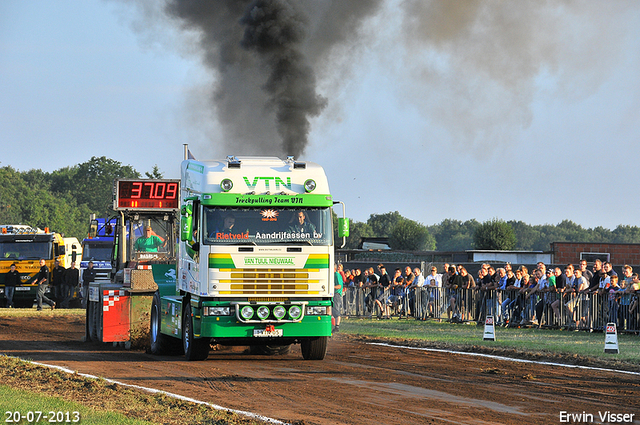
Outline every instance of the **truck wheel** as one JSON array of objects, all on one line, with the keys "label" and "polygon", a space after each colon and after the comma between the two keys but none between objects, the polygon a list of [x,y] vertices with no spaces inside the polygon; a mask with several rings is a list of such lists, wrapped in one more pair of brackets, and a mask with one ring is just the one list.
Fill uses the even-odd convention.
[{"label": "truck wheel", "polygon": [[88,334],[91,341],[99,341],[98,336],[98,324],[97,322],[98,318],[98,314],[97,309],[99,304],[95,302],[88,302],[87,308],[88,326]]},{"label": "truck wheel", "polygon": [[324,337],[311,338],[303,340],[301,343],[301,349],[304,360],[323,360],[326,354],[327,345],[328,337],[324,336]]},{"label": "truck wheel", "polygon": [[89,319],[92,313],[92,309],[90,303],[87,303],[87,305],[85,311],[85,339],[87,342],[92,341],[90,329],[93,321]]},{"label": "truck wheel", "polygon": [[190,304],[187,302],[183,309],[183,319],[182,323],[183,339],[182,338],[185,356],[188,361],[192,361],[205,360],[208,356],[210,348],[210,338],[195,338],[193,330],[192,311]]},{"label": "truck wheel", "polygon": [[159,355],[167,354],[172,355],[181,353],[182,345],[180,340],[178,339],[161,333],[161,302],[159,293],[156,292],[153,298],[151,310],[150,329],[150,349],[152,354]]},{"label": "truck wheel", "polygon": [[288,345],[254,345],[250,346],[250,354],[267,355],[271,356],[276,355],[284,355],[289,354],[291,345],[287,344]]},{"label": "truck wheel", "polygon": [[101,298],[99,302],[94,302],[94,311],[95,333],[96,335],[95,340],[103,343],[103,303]]}]

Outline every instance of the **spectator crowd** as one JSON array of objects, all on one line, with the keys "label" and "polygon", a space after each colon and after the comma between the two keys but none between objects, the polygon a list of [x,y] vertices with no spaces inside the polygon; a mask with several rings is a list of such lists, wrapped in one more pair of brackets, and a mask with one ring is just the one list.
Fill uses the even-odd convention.
[{"label": "spectator crowd", "polygon": [[482,264],[475,277],[462,265],[445,264],[441,271],[435,266],[427,267],[424,276],[421,269],[408,266],[388,271],[383,263],[374,267],[345,270],[341,263],[336,266],[344,284],[341,315],[376,317],[381,320],[397,317],[424,320],[431,318],[461,323],[477,322],[480,326],[490,314],[498,326],[529,326],[562,328],[572,330],[601,330],[609,323],[616,323],[619,330],[638,333],[640,318],[639,296],[640,282],[638,275],[629,264],[622,267],[622,276],[618,276],[611,263],[597,260],[590,269],[584,259],[579,264],[548,267],[540,261],[531,272],[524,264],[513,270],[511,263],[495,269],[491,264]]}]

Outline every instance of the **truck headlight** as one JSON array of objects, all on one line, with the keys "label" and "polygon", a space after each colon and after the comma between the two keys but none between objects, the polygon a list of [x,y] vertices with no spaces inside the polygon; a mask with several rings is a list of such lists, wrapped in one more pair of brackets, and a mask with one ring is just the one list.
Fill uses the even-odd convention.
[{"label": "truck headlight", "polygon": [[298,320],[302,315],[302,310],[300,306],[294,305],[289,310],[289,316],[294,320]]},{"label": "truck headlight", "polygon": [[267,319],[270,313],[270,311],[268,307],[264,306],[260,306],[257,310],[257,316],[262,320],[263,320]]},{"label": "truck headlight", "polygon": [[233,187],[233,182],[229,179],[223,179],[220,184],[220,186],[223,192],[229,192]]},{"label": "truck headlight", "polygon": [[253,308],[249,306],[245,306],[241,308],[240,314],[245,320],[249,320],[253,316],[254,312]]},{"label": "truck headlight", "polygon": [[309,193],[316,189],[316,183],[313,179],[309,179],[304,182],[304,188],[307,193]]},{"label": "truck headlight", "polygon": [[278,305],[280,306],[276,306],[273,310],[273,313],[276,319],[281,320],[286,314],[286,309],[282,306]]}]

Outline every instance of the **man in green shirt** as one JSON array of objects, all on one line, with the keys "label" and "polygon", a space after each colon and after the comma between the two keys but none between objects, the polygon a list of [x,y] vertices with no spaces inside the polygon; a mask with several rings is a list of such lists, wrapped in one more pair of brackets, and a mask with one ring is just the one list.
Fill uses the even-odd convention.
[{"label": "man in green shirt", "polygon": [[134,249],[139,252],[158,252],[158,247],[165,245],[165,242],[161,238],[154,234],[152,234],[152,230],[151,226],[145,226],[145,235],[137,239],[134,245]]},{"label": "man in green shirt", "polygon": [[344,285],[341,274],[338,270],[338,266],[336,263],[334,266],[335,279],[334,280],[334,295],[333,300],[332,315],[335,320],[335,326],[333,329],[333,333],[339,332],[340,317],[342,306],[342,301],[343,285]]}]

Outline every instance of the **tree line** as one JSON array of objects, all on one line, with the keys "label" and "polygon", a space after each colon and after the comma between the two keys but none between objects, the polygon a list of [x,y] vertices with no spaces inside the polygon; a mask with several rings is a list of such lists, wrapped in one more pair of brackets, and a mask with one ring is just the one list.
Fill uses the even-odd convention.
[{"label": "tree line", "polygon": [[505,221],[495,218],[481,223],[474,219],[463,221],[451,219],[445,219],[440,223],[428,226],[402,216],[398,211],[381,214],[371,214],[367,222],[350,221],[350,235],[347,239],[345,249],[357,249],[362,237],[388,237],[390,248],[398,250],[421,251],[462,251],[472,249],[540,251],[549,251],[551,242],[640,243],[640,226],[619,225],[613,231],[600,226],[593,228],[584,228],[570,220],[565,220],[557,224],[532,225],[516,220]]},{"label": "tree line", "polygon": [[[19,171],[10,166],[0,167],[0,224],[25,224],[33,227],[48,228],[71,237],[83,238],[88,229],[89,214],[94,212],[98,218],[112,216],[113,180],[119,178],[141,178],[142,174],[130,166],[103,156],[94,157],[83,163],[49,172],[38,169]],[[371,214],[366,222],[350,221],[350,235],[347,239],[345,248],[352,249],[358,248],[362,237],[387,237],[393,249],[415,251],[460,251],[472,249],[547,251],[551,242],[640,243],[640,227],[621,224],[612,230],[601,227],[585,228],[569,220],[565,220],[558,224],[530,225],[521,221],[504,221],[497,218],[481,223],[474,219],[465,221],[446,219],[439,223],[429,226],[402,216],[398,211],[381,214]],[[144,177],[158,179],[164,176],[155,165],[152,170],[144,173]],[[337,230],[337,218],[334,213],[335,226]]]},{"label": "tree line", "polygon": [[[113,215],[112,204],[113,180],[119,178],[140,178],[142,174],[129,165],[123,165],[117,161],[103,156],[94,157],[83,163],[49,172],[38,169],[19,171],[9,166],[0,167],[0,224],[23,224],[43,229],[47,227],[52,231],[62,233],[68,237],[77,237],[80,241],[85,237],[89,226],[89,215],[94,212],[98,218]],[[147,178],[163,178],[158,168],[154,166],[151,172],[144,173]]]}]

